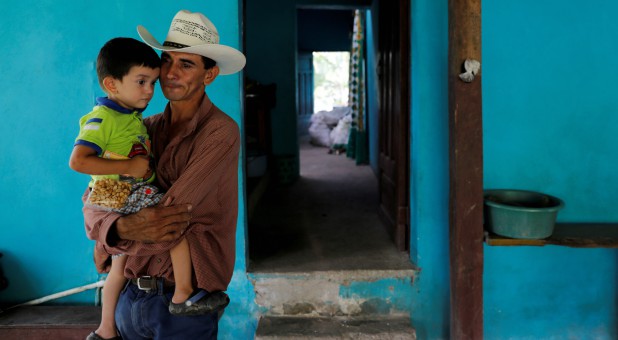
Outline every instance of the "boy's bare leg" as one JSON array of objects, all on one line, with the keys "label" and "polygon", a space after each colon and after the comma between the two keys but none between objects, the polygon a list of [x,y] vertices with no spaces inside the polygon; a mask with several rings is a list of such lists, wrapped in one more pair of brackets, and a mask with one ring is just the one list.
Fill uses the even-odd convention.
[{"label": "boy's bare leg", "polygon": [[124,276],[124,270],[127,258],[127,256],[120,256],[112,259],[112,263],[110,271],[104,283],[102,301],[102,314],[101,323],[96,331],[96,334],[103,338],[113,338],[118,336],[114,316],[117,303],[120,293],[126,284],[126,280]]},{"label": "boy's bare leg", "polygon": [[170,250],[170,255],[174,274],[175,288],[172,300],[168,307],[169,312],[173,315],[180,315],[184,316],[195,315],[202,315],[217,312],[224,308],[229,304],[230,300],[227,294],[222,291],[209,292],[205,290],[199,289],[194,290],[192,277],[193,279],[192,263],[190,253],[190,248],[186,239],[182,239],[180,243]]},{"label": "boy's bare leg", "polygon": [[174,274],[175,286],[174,294],[172,298],[172,303],[183,303],[189,298],[193,291],[192,278],[192,265],[189,246],[187,241],[184,237],[180,243],[170,250],[170,255]]}]

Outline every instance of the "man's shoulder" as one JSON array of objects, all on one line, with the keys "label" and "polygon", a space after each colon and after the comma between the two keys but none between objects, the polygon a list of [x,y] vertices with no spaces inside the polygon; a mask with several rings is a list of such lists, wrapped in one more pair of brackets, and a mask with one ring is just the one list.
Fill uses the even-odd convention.
[{"label": "man's shoulder", "polygon": [[213,106],[213,111],[210,116],[207,124],[213,129],[226,131],[229,135],[235,135],[239,133],[239,127],[237,122],[227,114],[216,107]]},{"label": "man's shoulder", "polygon": [[231,128],[238,128],[238,124],[237,123],[234,119],[217,107],[213,105],[212,110],[212,111],[209,116],[210,120],[213,121],[217,122],[217,123],[225,126],[229,126]]},{"label": "man's shoulder", "polygon": [[195,137],[198,140],[206,141],[215,139],[228,144],[234,144],[239,138],[240,130],[236,121],[215,106],[214,105],[206,117],[207,118],[200,121]]}]

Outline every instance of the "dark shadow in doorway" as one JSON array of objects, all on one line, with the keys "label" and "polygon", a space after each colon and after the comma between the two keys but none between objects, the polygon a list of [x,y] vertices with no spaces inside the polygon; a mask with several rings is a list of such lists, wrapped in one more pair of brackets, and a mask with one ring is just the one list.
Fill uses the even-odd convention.
[{"label": "dark shadow in doorway", "polygon": [[357,166],[354,161],[343,155],[328,154],[328,148],[310,146],[309,142],[301,141],[300,148],[301,177],[292,185],[277,185],[273,180],[259,202],[249,222],[249,272],[298,272],[340,270],[396,270],[413,268],[406,253],[398,251],[386,232],[378,216],[378,196],[377,179],[369,166]]}]

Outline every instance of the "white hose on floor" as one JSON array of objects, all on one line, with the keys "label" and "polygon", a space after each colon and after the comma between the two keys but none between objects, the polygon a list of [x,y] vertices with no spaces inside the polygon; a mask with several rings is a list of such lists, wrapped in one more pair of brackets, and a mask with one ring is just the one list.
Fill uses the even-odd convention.
[{"label": "white hose on floor", "polygon": [[34,305],[40,304],[51,300],[60,298],[75,294],[82,292],[86,290],[98,288],[103,287],[105,281],[102,280],[97,282],[86,285],[79,287],[73,288],[68,290],[53,294],[33,300],[10,307],[5,310],[7,310],[21,306]]}]

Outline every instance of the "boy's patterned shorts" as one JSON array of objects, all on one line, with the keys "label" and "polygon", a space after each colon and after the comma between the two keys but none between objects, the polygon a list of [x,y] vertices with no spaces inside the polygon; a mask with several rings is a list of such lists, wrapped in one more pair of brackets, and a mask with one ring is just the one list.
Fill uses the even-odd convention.
[{"label": "boy's patterned shorts", "polygon": [[153,206],[159,203],[164,195],[163,193],[159,193],[159,189],[155,186],[147,183],[137,183],[133,185],[133,186],[130,194],[124,207],[118,209],[114,209],[114,211],[124,214],[128,214],[135,213],[144,208]]}]

